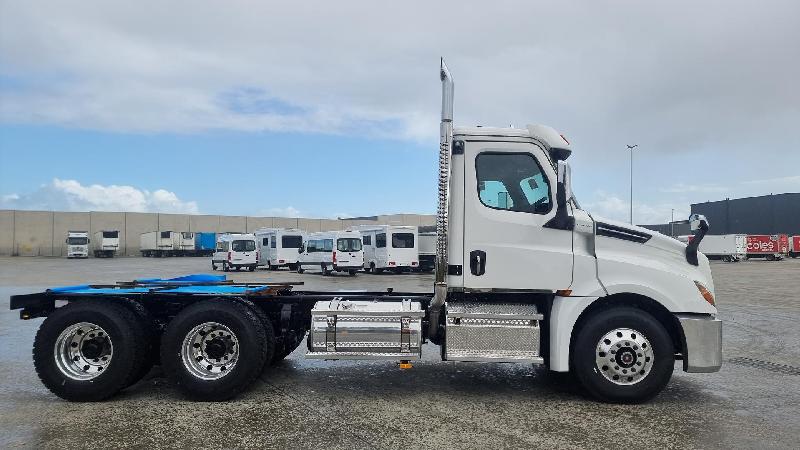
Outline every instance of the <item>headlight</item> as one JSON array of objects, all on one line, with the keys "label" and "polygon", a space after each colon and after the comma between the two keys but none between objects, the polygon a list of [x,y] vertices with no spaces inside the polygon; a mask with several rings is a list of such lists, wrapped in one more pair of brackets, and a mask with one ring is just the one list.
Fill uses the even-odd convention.
[{"label": "headlight", "polygon": [[715,300],[713,295],[703,284],[698,281],[694,281],[695,284],[702,296],[710,305],[715,306]]}]

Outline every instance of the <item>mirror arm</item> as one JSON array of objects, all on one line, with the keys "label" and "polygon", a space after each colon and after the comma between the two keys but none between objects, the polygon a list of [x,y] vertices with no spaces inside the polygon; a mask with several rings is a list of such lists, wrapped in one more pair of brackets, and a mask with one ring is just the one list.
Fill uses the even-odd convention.
[{"label": "mirror arm", "polygon": [[709,229],[708,221],[702,220],[699,224],[698,228],[693,237],[686,248],[686,259],[688,263],[695,266],[699,266],[698,255],[698,250],[700,243]]}]

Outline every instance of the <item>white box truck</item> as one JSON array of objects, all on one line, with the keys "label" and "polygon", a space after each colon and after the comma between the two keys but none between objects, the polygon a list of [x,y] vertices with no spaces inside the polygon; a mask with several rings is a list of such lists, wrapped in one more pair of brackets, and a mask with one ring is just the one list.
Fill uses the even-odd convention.
[{"label": "white box truck", "polygon": [[[406,369],[422,357],[422,344],[440,346],[441,360],[468,363],[518,363],[540,365],[557,372],[571,372],[587,393],[604,402],[641,403],[660,393],[670,381],[677,360],[687,372],[717,372],[722,364],[722,331],[708,258],[697,250],[709,228],[707,219],[695,214],[688,220],[695,237],[688,245],[651,230],[594,216],[582,208],[572,193],[568,158],[572,152],[569,142],[552,128],[535,124],[522,128],[453,127],[453,82],[447,67],[441,63],[442,107],[438,161],[436,273],[430,291],[398,292],[387,285],[370,291],[317,291],[296,289],[289,283],[234,283],[214,276],[196,275],[167,280],[142,280],[113,287],[81,285],[11,296],[10,305],[25,320],[44,316],[34,342],[33,363],[44,385],[58,396],[73,401],[103,401],[138,381],[156,360],[173,384],[192,400],[221,401],[235,397],[257,379],[271,376],[263,367],[285,358],[307,338],[305,358],[320,360],[311,370],[325,370],[323,360],[389,360]],[[402,386],[408,392],[420,392],[420,378],[409,378]]]},{"label": "white box truck", "polygon": [[143,257],[156,257],[173,256],[175,253],[177,240],[173,231],[153,231],[140,234],[140,251]]},{"label": "white box truck", "polygon": [[88,258],[89,254],[89,233],[85,231],[68,231],[65,242],[67,251],[67,258]]},{"label": "white box truck", "polygon": [[265,266],[272,271],[281,267],[287,267],[291,270],[297,270],[298,251],[302,246],[305,233],[301,230],[296,228],[262,228],[255,231],[260,251],[259,266]]},{"label": "white box truck", "polygon": [[105,257],[107,258],[114,257],[119,248],[119,230],[102,230],[94,233],[91,242],[94,257]]},{"label": "white box truck", "polygon": [[359,225],[348,229],[361,232],[364,249],[364,270],[369,273],[382,273],[387,270],[396,273],[413,270],[419,268],[418,231],[417,226],[375,225]]}]

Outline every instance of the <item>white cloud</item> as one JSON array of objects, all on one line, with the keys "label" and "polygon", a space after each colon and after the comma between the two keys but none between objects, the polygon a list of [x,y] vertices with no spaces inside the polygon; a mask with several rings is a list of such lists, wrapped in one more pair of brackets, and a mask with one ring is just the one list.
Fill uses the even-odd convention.
[{"label": "white cloud", "polygon": [[27,194],[14,194],[4,195],[0,201],[0,207],[10,209],[76,211],[116,211],[182,213],[193,214],[200,213],[196,201],[182,201],[175,193],[162,189],[151,191],[139,189],[132,186],[120,185],[110,185],[106,186],[97,184],[85,186],[75,180],[63,180],[56,178],[51,183],[40,186],[37,190]]}]

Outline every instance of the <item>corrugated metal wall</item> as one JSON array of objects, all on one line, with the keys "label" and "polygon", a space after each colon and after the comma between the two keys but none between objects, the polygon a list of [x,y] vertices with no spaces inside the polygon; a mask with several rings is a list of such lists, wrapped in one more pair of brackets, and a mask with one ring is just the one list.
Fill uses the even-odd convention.
[{"label": "corrugated metal wall", "polygon": [[691,204],[691,212],[705,215],[709,220],[711,226],[708,234],[779,234],[800,235],[800,193],[787,193],[737,199],[728,199],[719,201]]}]

